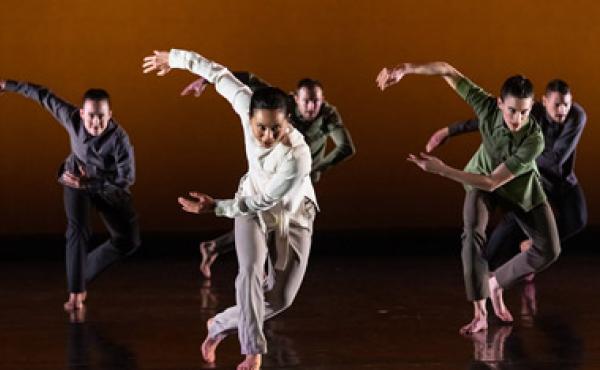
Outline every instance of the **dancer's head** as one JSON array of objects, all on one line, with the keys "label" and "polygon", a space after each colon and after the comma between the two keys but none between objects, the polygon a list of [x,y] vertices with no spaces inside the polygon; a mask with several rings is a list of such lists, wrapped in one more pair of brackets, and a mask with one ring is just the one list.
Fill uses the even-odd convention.
[{"label": "dancer's head", "polygon": [[304,78],[298,82],[294,98],[299,112],[302,119],[306,121],[312,121],[316,119],[320,112],[324,99],[322,84],[318,81],[310,78]]},{"label": "dancer's head", "polygon": [[557,123],[564,123],[571,108],[572,104],[572,96],[569,85],[565,81],[558,79],[554,79],[548,83],[544,96],[542,98],[542,102],[547,114],[551,120]]},{"label": "dancer's head", "polygon": [[498,107],[502,112],[504,121],[508,127],[510,131],[515,132],[521,129],[528,119],[533,103],[534,94],[533,89],[533,85],[530,80],[521,75],[515,75],[507,79],[502,86],[500,96],[497,100]]},{"label": "dancer's head", "polygon": [[264,87],[256,90],[252,95],[250,106],[250,121],[253,135],[259,142],[262,146],[267,148],[271,147],[283,138],[289,129],[289,123],[287,119],[288,113],[288,105],[287,94],[278,88],[270,87]]},{"label": "dancer's head", "polygon": [[84,123],[84,127],[89,134],[93,136],[98,136],[102,134],[107,127],[112,115],[110,107],[110,98],[107,92],[102,89],[88,89],[83,96],[82,108],[80,110],[80,115]]}]

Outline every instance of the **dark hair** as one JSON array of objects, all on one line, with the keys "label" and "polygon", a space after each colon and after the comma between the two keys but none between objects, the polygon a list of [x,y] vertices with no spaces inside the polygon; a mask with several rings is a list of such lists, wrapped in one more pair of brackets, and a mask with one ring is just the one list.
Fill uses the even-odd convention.
[{"label": "dark hair", "polygon": [[108,93],[103,89],[95,88],[94,88],[87,90],[84,94],[82,100],[84,102],[88,100],[96,101],[101,101],[106,100],[110,107],[110,97]]},{"label": "dark hair", "polygon": [[310,78],[303,78],[298,82],[297,87],[297,91],[301,89],[302,88],[306,88],[311,90],[317,87],[323,89],[323,87],[320,81]]},{"label": "dark hair", "polygon": [[571,93],[569,85],[564,81],[559,79],[553,79],[547,84],[545,93],[546,95],[553,92],[557,92],[562,95],[566,95]]},{"label": "dark hair", "polygon": [[278,88],[272,87],[262,87],[255,90],[252,95],[250,103],[250,117],[254,114],[254,109],[282,110],[287,117],[288,111],[288,96],[285,92]]},{"label": "dark hair", "polygon": [[501,90],[500,96],[503,101],[509,95],[519,99],[533,97],[534,93],[533,89],[533,85],[529,79],[522,75],[516,75],[508,78],[503,84]]}]

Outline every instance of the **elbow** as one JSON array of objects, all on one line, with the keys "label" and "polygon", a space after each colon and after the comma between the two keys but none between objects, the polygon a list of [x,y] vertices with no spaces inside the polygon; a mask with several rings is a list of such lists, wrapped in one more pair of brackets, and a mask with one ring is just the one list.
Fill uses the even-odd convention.
[{"label": "elbow", "polygon": [[344,159],[348,159],[356,154],[356,148],[353,146],[355,145],[347,145],[342,149],[341,153],[342,155],[340,156]]}]

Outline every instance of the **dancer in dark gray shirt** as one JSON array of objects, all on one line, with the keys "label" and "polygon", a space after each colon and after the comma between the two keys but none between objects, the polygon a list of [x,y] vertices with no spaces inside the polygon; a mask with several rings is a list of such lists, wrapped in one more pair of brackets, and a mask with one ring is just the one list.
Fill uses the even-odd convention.
[{"label": "dancer in dark gray shirt", "polygon": [[[0,80],[0,91],[14,92],[39,103],[65,128],[70,138],[71,152],[60,168],[58,181],[64,186],[64,205],[68,223],[66,235],[66,269],[69,294],[69,300],[63,305],[67,311],[82,309],[87,295],[86,285],[100,273],[121,258],[134,252],[140,244],[139,229],[136,213],[133,206],[129,187],[134,183],[135,171],[133,148],[125,131],[112,118],[109,95],[102,89],[90,89],[84,94],[82,107],[78,108],[56,96],[47,88],[29,83],[6,80]],[[92,206],[98,211],[110,234],[110,239],[88,253],[91,233],[89,222],[90,210]]]}]

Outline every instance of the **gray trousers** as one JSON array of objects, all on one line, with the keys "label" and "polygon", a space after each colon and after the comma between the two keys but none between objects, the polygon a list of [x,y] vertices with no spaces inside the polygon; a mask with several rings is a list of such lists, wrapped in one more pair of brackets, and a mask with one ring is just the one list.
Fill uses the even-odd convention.
[{"label": "gray trousers", "polygon": [[516,206],[508,204],[495,194],[478,190],[467,191],[465,199],[463,212],[464,224],[462,239],[462,258],[464,278],[468,301],[474,301],[484,299],[489,296],[488,285],[489,274],[488,265],[484,252],[486,245],[486,230],[490,215],[496,207],[500,206],[507,211],[513,212],[516,221],[524,233],[533,240],[533,246],[528,250],[518,254],[495,270],[495,276],[501,288],[507,288],[531,273],[539,272],[547,267],[558,258],[560,251],[560,241],[554,216],[548,202],[542,204],[527,212],[522,210]]},{"label": "gray trousers", "polygon": [[[312,202],[306,200],[297,213],[290,221],[289,230],[287,262],[283,271],[274,268],[269,256],[269,232],[265,233],[261,227],[257,216],[244,216],[235,218],[235,243],[239,269],[235,284],[236,288],[236,305],[216,315],[209,331],[209,337],[214,338],[227,335],[237,329],[242,354],[262,354],[267,352],[267,346],[263,328],[264,321],[280,313],[291,305],[300,287],[307,265],[311,245],[312,227],[316,211]],[[265,265],[268,265],[268,277],[265,271]]]}]

